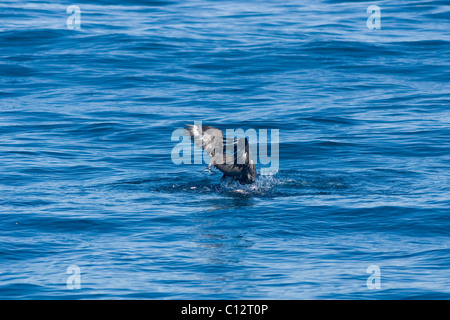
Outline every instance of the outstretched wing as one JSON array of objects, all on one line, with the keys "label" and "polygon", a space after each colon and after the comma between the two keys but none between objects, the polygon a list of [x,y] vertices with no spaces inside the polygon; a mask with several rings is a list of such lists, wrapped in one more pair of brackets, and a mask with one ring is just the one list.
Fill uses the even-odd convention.
[{"label": "outstretched wing", "polygon": [[206,151],[208,155],[212,158],[219,156],[222,156],[223,152],[224,145],[223,140],[223,132],[219,129],[209,126],[186,125],[186,129],[191,137],[191,139],[194,143],[196,145]]},{"label": "outstretched wing", "polygon": [[247,138],[226,138],[224,140],[227,152],[226,156],[227,158],[226,162],[231,164],[235,164],[244,165],[254,164],[249,145],[249,142]]},{"label": "outstretched wing", "polygon": [[[238,138],[236,139],[226,139],[226,146],[227,150],[226,157],[226,163],[221,165],[217,165],[218,170],[219,169],[227,175],[233,178],[238,181],[242,184],[250,184],[254,182],[257,174],[256,169],[251,153],[248,140],[247,138]],[[231,154],[227,153],[231,151]]]}]

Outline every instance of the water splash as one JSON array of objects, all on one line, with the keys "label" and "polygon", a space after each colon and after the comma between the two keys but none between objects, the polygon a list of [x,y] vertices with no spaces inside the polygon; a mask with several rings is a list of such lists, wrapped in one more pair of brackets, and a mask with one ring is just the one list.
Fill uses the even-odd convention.
[{"label": "water splash", "polygon": [[237,182],[234,182],[230,184],[221,183],[224,192],[233,194],[247,195],[251,196],[252,195],[265,196],[274,194],[274,189],[276,186],[284,183],[283,179],[276,177],[272,175],[260,175],[253,184],[243,185]]}]

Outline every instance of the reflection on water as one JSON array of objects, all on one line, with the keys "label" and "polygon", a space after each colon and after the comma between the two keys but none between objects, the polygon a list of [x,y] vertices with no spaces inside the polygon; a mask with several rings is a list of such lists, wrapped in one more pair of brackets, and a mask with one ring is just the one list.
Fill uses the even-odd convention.
[{"label": "reflection on water", "polygon": [[245,216],[237,214],[233,209],[240,207],[252,205],[252,200],[247,198],[242,199],[233,198],[222,201],[223,205],[216,204],[215,201],[210,201],[211,207],[194,215],[194,226],[192,230],[192,241],[196,245],[198,254],[197,259],[202,266],[203,271],[201,274],[202,280],[211,285],[211,291],[217,293],[230,289],[230,286],[238,286],[242,278],[247,279],[251,279],[255,276],[251,268],[245,267],[250,250],[254,243],[249,233],[245,228],[250,224],[248,220]]}]

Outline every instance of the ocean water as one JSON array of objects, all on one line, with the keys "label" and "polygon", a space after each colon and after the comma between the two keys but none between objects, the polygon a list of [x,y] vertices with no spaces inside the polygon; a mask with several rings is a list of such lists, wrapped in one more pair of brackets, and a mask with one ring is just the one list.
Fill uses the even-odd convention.
[{"label": "ocean water", "polygon": [[[0,9],[0,299],[450,299],[450,2],[442,0],[402,1],[204,1],[83,0],[75,2],[3,0]],[[207,164],[173,164],[171,132],[197,120],[221,128],[279,129],[279,172],[273,176],[260,175],[251,186],[220,183],[220,173],[201,172]],[[67,28],[67,7],[72,4],[80,6],[80,29]],[[381,29],[368,29],[369,5],[379,5]]]}]

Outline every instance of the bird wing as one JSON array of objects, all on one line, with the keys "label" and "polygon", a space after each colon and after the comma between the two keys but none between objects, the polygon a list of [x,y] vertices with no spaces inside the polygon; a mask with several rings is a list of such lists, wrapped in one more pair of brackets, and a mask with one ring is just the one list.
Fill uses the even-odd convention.
[{"label": "bird wing", "polygon": [[225,138],[224,141],[226,148],[227,163],[231,163],[236,164],[243,165],[254,164],[249,145],[249,142],[247,138]]},{"label": "bird wing", "polygon": [[215,157],[217,155],[223,155],[224,141],[223,134],[222,130],[215,128],[210,126],[186,125],[186,129],[191,137],[191,139],[194,143],[196,145],[206,151],[211,158]]}]

